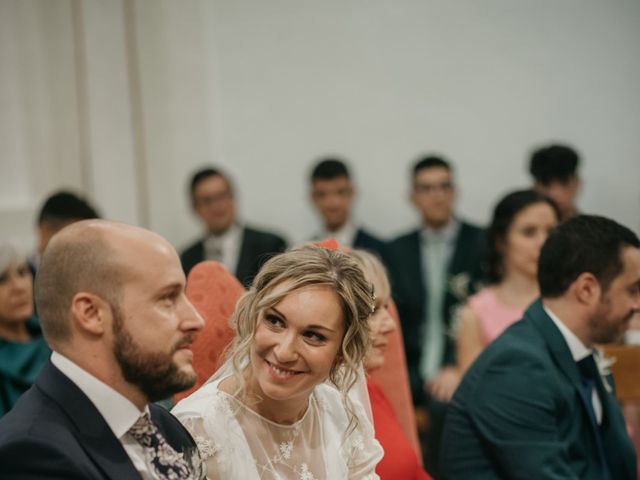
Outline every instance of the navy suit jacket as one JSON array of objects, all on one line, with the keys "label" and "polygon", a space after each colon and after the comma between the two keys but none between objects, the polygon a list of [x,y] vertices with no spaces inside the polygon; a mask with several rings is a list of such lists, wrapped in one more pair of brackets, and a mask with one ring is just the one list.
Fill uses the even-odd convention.
[{"label": "navy suit jacket", "polygon": [[[399,237],[389,243],[386,248],[388,259],[387,263],[392,283],[392,291],[401,322],[411,386],[414,402],[421,405],[425,400],[423,386],[424,382],[419,371],[426,329],[425,314],[427,291],[425,282],[426,274],[423,270],[420,230],[415,230],[407,234]],[[443,305],[443,318],[448,328],[457,309],[464,304],[468,296],[475,291],[475,286],[482,280],[481,268],[484,246],[484,233],[480,228],[461,221],[454,249],[448,267],[448,278]],[[447,334],[443,363],[450,364],[455,363],[455,346],[451,337]]]},{"label": "navy suit jacket", "polygon": [[[139,474],[121,444],[93,404],[81,390],[49,361],[45,365],[35,383],[19,400],[12,410],[0,420],[0,479],[5,480],[40,480],[45,479],[78,480],[82,479],[99,480],[111,479],[116,480],[141,479]],[[150,404],[151,418],[170,445],[178,452],[186,452],[186,457],[197,453],[195,444],[190,435],[177,419],[161,407]]]},{"label": "navy suit jacket", "polygon": [[352,246],[355,248],[366,250],[374,253],[386,264],[387,259],[386,246],[385,242],[374,236],[360,227],[356,232],[356,235]]},{"label": "navy suit jacket", "polygon": [[[257,230],[244,226],[242,234],[242,243],[240,247],[238,262],[234,274],[245,286],[249,286],[262,265],[268,258],[285,250],[287,246],[284,239],[272,233]],[[197,264],[205,260],[204,239],[200,239],[181,253],[180,257],[185,275]]]},{"label": "navy suit jacket", "polygon": [[[484,350],[465,375],[450,404],[446,419],[440,459],[444,479],[509,479],[598,480],[604,478],[602,469],[604,462],[608,465],[612,480],[636,480],[636,452],[626,432],[624,420],[613,391],[607,391],[602,382],[598,387],[603,409],[602,425],[598,426],[590,417],[588,404],[581,390],[581,376],[563,335],[544,310],[541,302],[537,301],[527,310],[523,319],[510,327]],[[607,382],[613,387],[613,380],[610,375]],[[599,436],[604,449],[598,447]]]}]

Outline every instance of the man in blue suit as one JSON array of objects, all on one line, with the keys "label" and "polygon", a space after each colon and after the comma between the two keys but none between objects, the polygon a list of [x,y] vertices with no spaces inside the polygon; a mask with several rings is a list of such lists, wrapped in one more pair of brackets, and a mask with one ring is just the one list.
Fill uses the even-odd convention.
[{"label": "man in blue suit", "polygon": [[446,419],[440,461],[445,479],[498,479],[636,480],[636,456],[615,397],[613,379],[594,348],[596,344],[620,341],[632,317],[640,311],[640,240],[629,229],[603,217],[581,215],[567,221],[550,234],[540,254],[538,269],[541,298],[529,307],[523,319],[509,328],[482,353],[465,375],[452,400]]},{"label": "man in blue suit", "polygon": [[192,366],[191,343],[196,332],[202,328],[203,321],[185,296],[185,277],[175,250],[165,239],[144,229],[102,220],[85,220],[67,227],[53,237],[43,255],[36,279],[35,294],[43,332],[54,353],[34,384],[0,422],[0,476],[4,480],[55,479],[195,479],[204,475],[193,439],[171,414],[152,403],[194,385],[196,376]]},{"label": "man in blue suit", "polygon": [[334,158],[327,158],[318,162],[313,168],[310,179],[311,195],[312,202],[322,220],[323,226],[322,230],[313,236],[313,240],[322,240],[328,238],[335,238],[341,245],[368,250],[376,254],[384,261],[386,256],[384,242],[354,222],[351,211],[355,195],[355,191],[348,168],[342,160]]}]

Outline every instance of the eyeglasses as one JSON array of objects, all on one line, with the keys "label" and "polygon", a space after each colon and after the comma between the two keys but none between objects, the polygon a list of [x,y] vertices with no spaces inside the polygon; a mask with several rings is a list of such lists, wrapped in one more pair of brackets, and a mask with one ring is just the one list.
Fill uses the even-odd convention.
[{"label": "eyeglasses", "polygon": [[228,190],[224,190],[226,191],[214,194],[200,196],[195,198],[195,205],[210,205],[219,203],[230,200],[232,197],[232,193]]},{"label": "eyeglasses", "polygon": [[432,184],[422,183],[416,183],[414,186],[414,191],[419,194],[431,194],[437,192],[441,192],[446,193],[450,192],[453,188],[453,183],[448,181],[446,182],[436,183]]}]

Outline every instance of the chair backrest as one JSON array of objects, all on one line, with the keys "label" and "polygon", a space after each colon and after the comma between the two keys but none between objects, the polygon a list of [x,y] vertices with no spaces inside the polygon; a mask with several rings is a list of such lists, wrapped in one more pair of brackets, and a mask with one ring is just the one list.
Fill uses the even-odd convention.
[{"label": "chair backrest", "polygon": [[397,329],[388,336],[389,341],[385,353],[385,360],[383,366],[371,373],[371,378],[383,391],[389,400],[402,430],[416,451],[418,458],[422,458],[416,425],[415,413],[412,400],[402,334],[398,313],[394,303],[390,299],[388,308],[396,324]]},{"label": "chair backrest", "polygon": [[638,376],[640,371],[640,346],[632,345],[607,344],[600,346],[605,356],[615,360],[611,367],[616,386],[616,396],[620,402],[640,402],[640,377]]},{"label": "chair backrest", "polygon": [[229,325],[229,319],[233,313],[238,300],[246,290],[240,283],[221,263],[213,261],[204,261],[193,267],[188,276],[186,290],[186,295],[203,318],[205,322],[203,329],[197,336],[192,346],[193,356],[193,365],[197,375],[196,384],[191,388],[174,396],[174,404],[199,388],[219,367],[221,356],[234,337],[234,332]]}]

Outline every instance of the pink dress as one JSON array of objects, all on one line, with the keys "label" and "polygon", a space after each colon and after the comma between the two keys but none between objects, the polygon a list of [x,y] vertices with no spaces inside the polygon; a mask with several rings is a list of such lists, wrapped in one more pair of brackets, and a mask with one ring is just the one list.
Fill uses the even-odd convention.
[{"label": "pink dress", "polygon": [[468,299],[468,304],[479,320],[481,330],[485,344],[488,344],[500,335],[505,329],[518,320],[521,319],[525,310],[501,304],[492,288],[485,288],[480,291]]}]

